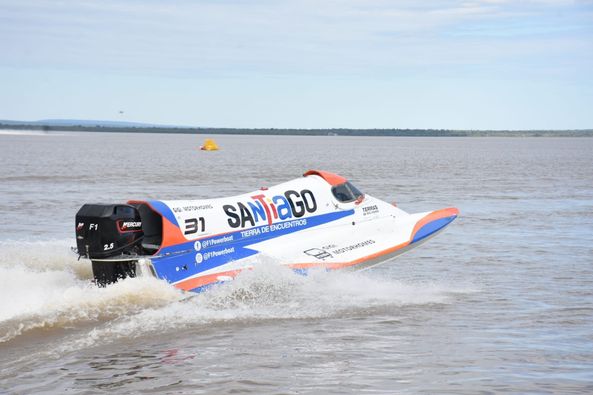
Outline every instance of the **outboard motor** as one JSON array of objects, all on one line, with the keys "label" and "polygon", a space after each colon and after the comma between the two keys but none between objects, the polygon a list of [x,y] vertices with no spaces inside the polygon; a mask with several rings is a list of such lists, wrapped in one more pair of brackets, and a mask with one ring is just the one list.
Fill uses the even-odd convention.
[{"label": "outboard motor", "polygon": [[141,243],[144,236],[141,217],[136,207],[126,204],[86,204],[81,207],[76,216],[76,229],[77,249],[79,256],[91,259],[94,278],[96,283],[102,287],[119,279],[127,277],[136,277],[136,259],[142,250]]}]

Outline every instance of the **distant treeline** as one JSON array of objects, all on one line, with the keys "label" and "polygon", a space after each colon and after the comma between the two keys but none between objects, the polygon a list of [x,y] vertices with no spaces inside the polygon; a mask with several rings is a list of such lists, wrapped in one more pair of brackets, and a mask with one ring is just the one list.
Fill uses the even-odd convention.
[{"label": "distant treeline", "polygon": [[186,128],[164,127],[124,127],[76,125],[68,126],[44,125],[35,124],[31,125],[24,124],[14,125],[0,123],[0,129],[23,130],[55,131],[97,132],[120,133],[165,133],[188,134],[204,134],[213,135],[222,134],[245,135],[292,135],[315,136],[421,136],[444,137],[578,137],[593,137],[593,129],[569,130],[459,130],[437,129],[348,129],[344,128],[334,129],[287,129],[265,128],[250,129],[244,128]]}]

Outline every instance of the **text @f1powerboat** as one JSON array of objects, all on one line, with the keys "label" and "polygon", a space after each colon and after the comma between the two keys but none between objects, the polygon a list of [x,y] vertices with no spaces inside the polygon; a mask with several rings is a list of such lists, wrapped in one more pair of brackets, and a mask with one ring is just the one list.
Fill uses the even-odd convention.
[{"label": "text @f1powerboat", "polygon": [[362,193],[343,177],[328,172],[312,170],[297,179],[242,195],[216,199],[167,201],[153,200],[132,200],[124,204],[84,204],[76,214],[76,253],[92,262],[93,275],[97,284],[105,285],[126,277],[146,275],[165,280],[182,290],[199,291],[205,287],[231,280],[241,271],[251,269],[258,263],[258,256],[269,257],[281,264],[303,273],[313,268],[332,269],[365,269],[387,261],[420,244],[441,231],[458,216],[457,208],[447,208],[429,212],[410,214],[393,205]]}]

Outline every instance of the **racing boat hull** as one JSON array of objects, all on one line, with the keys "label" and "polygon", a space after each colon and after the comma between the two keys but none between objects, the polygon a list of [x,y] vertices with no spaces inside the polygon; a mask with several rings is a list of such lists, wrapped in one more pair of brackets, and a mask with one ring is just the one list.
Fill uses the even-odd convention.
[{"label": "racing boat hull", "polygon": [[332,173],[320,171],[308,171],[303,177],[272,187],[233,197],[217,199],[168,201],[150,200],[136,200],[120,205],[85,205],[79,210],[76,220],[77,250],[80,255],[92,261],[95,279],[98,284],[104,285],[123,277],[145,274],[163,279],[180,289],[188,291],[199,291],[214,284],[231,280],[241,271],[251,269],[265,258],[301,272],[316,268],[331,270],[343,269],[362,270],[387,261],[419,245],[441,231],[459,215],[455,207],[428,212],[409,214],[395,206],[368,195],[363,194],[345,179]]}]

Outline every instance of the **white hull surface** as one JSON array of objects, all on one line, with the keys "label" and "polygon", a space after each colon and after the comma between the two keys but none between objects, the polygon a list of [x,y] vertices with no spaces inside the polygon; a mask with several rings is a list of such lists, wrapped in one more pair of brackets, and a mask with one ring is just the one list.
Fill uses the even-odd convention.
[{"label": "white hull surface", "polygon": [[118,220],[118,235],[127,235],[121,224],[132,224],[137,237],[133,248],[121,250],[116,243],[102,240],[100,244],[118,251],[116,256],[108,256],[107,251],[95,258],[86,243],[96,229],[88,229],[95,223],[86,223],[88,217],[77,216],[78,253],[92,260],[94,272],[115,262],[132,261],[136,266],[136,273],[142,271],[168,281],[178,288],[189,291],[199,291],[210,285],[230,280],[242,271],[250,269],[264,256],[303,273],[312,268],[360,270],[375,266],[419,245],[442,230],[459,215],[455,207],[428,212],[409,214],[395,206],[368,195],[364,195],[342,177],[323,171],[308,171],[303,177],[272,187],[233,197],[217,199],[173,201],[130,201],[127,205],[137,209],[139,216],[133,221]]}]

